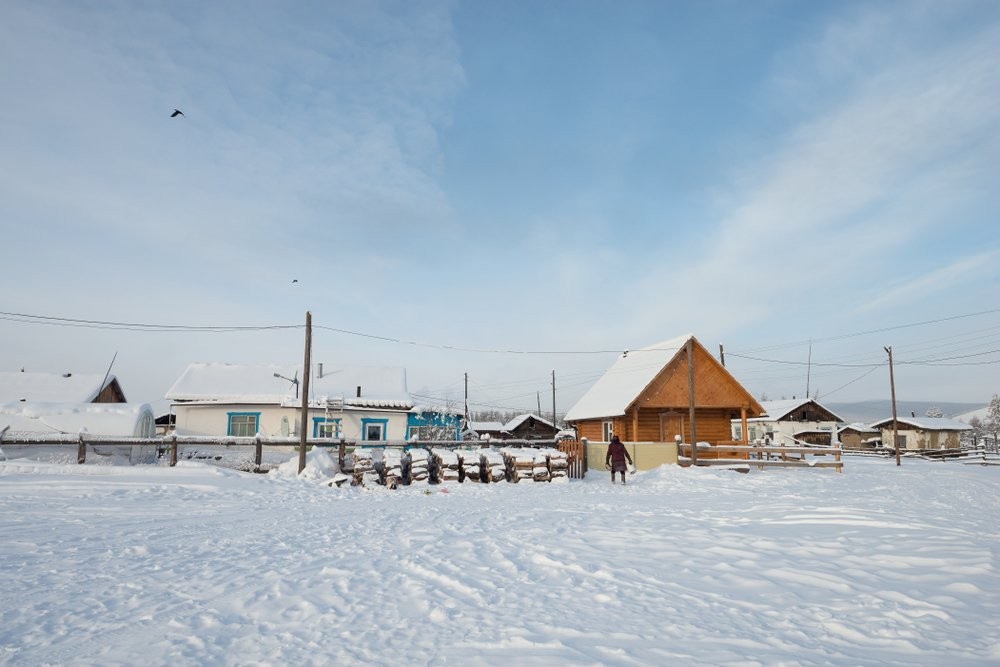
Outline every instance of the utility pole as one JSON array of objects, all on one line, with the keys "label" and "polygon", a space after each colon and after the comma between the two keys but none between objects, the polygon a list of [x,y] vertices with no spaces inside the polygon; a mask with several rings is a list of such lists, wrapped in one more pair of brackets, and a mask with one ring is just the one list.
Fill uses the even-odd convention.
[{"label": "utility pole", "polygon": [[686,344],[687,349],[689,396],[689,414],[692,455],[692,465],[697,465],[697,443],[696,430],[694,382],[693,347],[693,338],[690,338]]},{"label": "utility pole", "polygon": [[308,404],[311,358],[311,312],[307,310],[306,317],[304,363],[302,384],[301,406],[300,447],[299,452],[298,473],[301,474],[305,467],[306,463],[307,430],[308,426]]},{"label": "utility pole", "polygon": [[469,420],[468,397],[468,375],[467,371],[464,375],[464,391],[465,401],[464,406],[466,425],[468,428]]},{"label": "utility pole", "polygon": [[892,348],[889,346],[884,348],[888,355],[890,375],[890,381],[892,405],[893,427],[893,443],[896,454],[896,465],[900,467],[901,461],[898,438],[897,408],[896,403],[894,383],[893,364]]},{"label": "utility pole", "polygon": [[719,343],[719,350],[720,362],[723,367],[725,367],[725,361],[723,344]]},{"label": "utility pole", "polygon": [[536,391],[537,410],[537,414],[540,418],[541,416],[540,399],[540,391]]},{"label": "utility pole", "polygon": [[553,417],[552,421],[554,429],[558,429],[556,421],[556,389],[555,376],[555,372],[553,369],[552,374],[552,407]]},{"label": "utility pole", "polygon": [[811,349],[812,345],[810,339],[809,345],[809,349],[807,367],[807,379],[805,399],[806,397],[807,401],[810,397],[809,393],[810,391],[811,364]]}]

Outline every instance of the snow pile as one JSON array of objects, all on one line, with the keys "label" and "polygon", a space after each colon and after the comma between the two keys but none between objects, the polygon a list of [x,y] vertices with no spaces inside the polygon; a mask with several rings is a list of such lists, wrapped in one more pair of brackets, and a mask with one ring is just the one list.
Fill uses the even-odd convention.
[{"label": "snow pile", "polygon": [[314,447],[306,453],[306,464],[301,473],[298,472],[299,459],[298,454],[269,472],[268,475],[277,478],[300,478],[306,480],[317,481],[328,480],[339,472],[336,460],[332,458],[325,448]]}]

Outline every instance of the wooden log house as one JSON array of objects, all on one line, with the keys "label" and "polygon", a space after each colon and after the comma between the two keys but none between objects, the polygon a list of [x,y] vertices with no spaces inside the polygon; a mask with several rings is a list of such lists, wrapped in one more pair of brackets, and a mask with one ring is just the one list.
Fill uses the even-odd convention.
[{"label": "wooden log house", "polygon": [[[626,443],[672,443],[678,434],[684,442],[692,442],[691,423],[690,385],[694,386],[694,411],[696,440],[713,444],[732,443],[731,419],[743,421],[742,433],[747,434],[746,420],[760,416],[765,411],[748,391],[690,334],[640,349],[624,352],[611,367],[567,413],[566,421],[574,426],[579,437],[598,443],[609,442],[613,434]],[[693,364],[688,364],[689,344]]]}]

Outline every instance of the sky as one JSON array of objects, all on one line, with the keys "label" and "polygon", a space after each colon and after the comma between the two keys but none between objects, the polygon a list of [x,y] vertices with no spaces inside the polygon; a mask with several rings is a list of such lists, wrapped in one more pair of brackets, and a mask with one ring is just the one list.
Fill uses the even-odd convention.
[{"label": "sky", "polygon": [[81,466],[65,451],[61,463],[32,460],[8,447],[9,461],[0,461],[0,566],[5,604],[0,631],[0,662],[6,665],[93,664],[245,665],[249,664],[350,665],[699,665],[987,666],[1000,659],[999,467],[906,459],[898,469],[892,460],[846,457],[843,475],[828,469],[764,469],[740,475],[727,470],[666,465],[630,476],[626,485],[610,485],[603,469],[564,483],[463,483],[330,487],[337,459],[314,447],[300,475],[296,454],[265,476],[242,473],[182,459],[177,466],[107,465],[113,456],[92,456]]},{"label": "sky", "polygon": [[313,315],[312,360],[332,364],[404,366],[411,392],[422,400],[463,401],[467,373],[471,407],[552,411],[552,374],[561,414],[624,352],[691,332],[713,353],[723,344],[727,367],[754,395],[774,399],[807,394],[832,402],[888,398],[887,346],[893,348],[898,398],[983,403],[1000,390],[1000,226],[1000,7],[994,2],[635,2],[363,2],[311,3],[7,2],[0,6],[0,205],[4,274],[0,287],[0,365],[7,370],[102,373],[111,367],[129,398],[165,409],[167,391],[190,362],[302,363],[306,311]]}]

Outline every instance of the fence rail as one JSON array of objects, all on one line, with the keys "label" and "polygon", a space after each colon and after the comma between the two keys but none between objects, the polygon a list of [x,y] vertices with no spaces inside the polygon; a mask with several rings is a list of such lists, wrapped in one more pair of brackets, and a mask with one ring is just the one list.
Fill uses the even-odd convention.
[{"label": "fence rail", "polygon": [[[264,447],[275,448],[287,447],[291,451],[296,451],[302,442],[296,437],[240,437],[224,436],[170,435],[151,437],[104,436],[85,434],[33,434],[0,432],[0,446],[17,446],[21,447],[48,446],[77,447],[77,463],[82,464],[86,462],[88,449],[92,452],[98,447],[154,447],[158,458],[169,454],[170,466],[176,466],[180,447],[218,447],[228,449],[254,449],[253,463],[255,471],[261,467]],[[336,439],[306,439],[306,447],[336,448],[341,462],[346,451],[358,448],[385,448],[406,449],[414,447],[463,449],[497,447],[558,448],[559,442],[555,440],[526,440],[520,439],[463,441],[445,440],[409,441],[399,440],[377,441],[359,441]]]},{"label": "fence rail", "polygon": [[[839,472],[843,472],[842,450],[838,447],[800,446],[752,446],[724,443],[718,445],[698,446],[697,451],[697,466],[756,466],[760,469],[767,467],[803,467],[832,468]],[[690,443],[679,444],[679,463],[688,465],[692,463],[692,449]],[[824,460],[830,456],[833,460]]]}]

